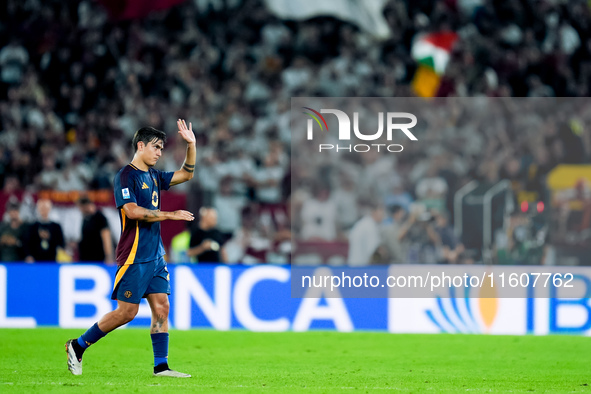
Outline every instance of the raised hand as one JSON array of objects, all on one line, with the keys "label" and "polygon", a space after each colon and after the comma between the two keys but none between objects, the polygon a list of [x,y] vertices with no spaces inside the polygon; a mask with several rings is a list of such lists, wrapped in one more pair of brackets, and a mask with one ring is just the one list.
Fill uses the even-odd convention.
[{"label": "raised hand", "polygon": [[193,124],[189,123],[189,127],[187,127],[185,120],[179,119],[177,123],[179,130],[178,132],[187,143],[188,144],[194,144],[196,141],[195,136],[192,130],[192,125]]}]

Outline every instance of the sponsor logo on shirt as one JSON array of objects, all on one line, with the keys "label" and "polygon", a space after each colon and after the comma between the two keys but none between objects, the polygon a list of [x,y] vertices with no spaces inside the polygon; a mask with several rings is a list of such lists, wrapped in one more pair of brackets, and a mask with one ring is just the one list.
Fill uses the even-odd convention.
[{"label": "sponsor logo on shirt", "polygon": [[148,189],[149,188],[147,184],[144,182],[143,181],[142,189]]}]

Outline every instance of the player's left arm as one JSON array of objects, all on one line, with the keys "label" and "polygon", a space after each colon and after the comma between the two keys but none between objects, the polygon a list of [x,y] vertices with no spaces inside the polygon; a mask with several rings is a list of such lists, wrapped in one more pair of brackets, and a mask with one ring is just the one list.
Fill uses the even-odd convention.
[{"label": "player's left arm", "polygon": [[196,160],[196,141],[195,136],[192,130],[192,125],[190,122],[188,128],[184,120],[179,119],[177,123],[179,130],[178,132],[187,144],[187,148],[185,160],[180,170],[175,171],[170,183],[171,186],[185,182],[193,178]]}]

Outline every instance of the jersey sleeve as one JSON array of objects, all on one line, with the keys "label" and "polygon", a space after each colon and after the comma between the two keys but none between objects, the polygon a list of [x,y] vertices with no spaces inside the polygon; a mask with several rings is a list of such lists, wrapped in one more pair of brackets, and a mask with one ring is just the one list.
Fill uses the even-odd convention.
[{"label": "jersey sleeve", "polygon": [[158,173],[162,190],[168,190],[170,187],[170,185],[174,172],[170,172],[158,171]]},{"label": "jersey sleeve", "polygon": [[137,203],[136,195],[135,190],[135,183],[133,178],[129,176],[129,172],[123,171],[116,175],[114,182],[114,194],[116,205],[118,209],[127,203]]}]

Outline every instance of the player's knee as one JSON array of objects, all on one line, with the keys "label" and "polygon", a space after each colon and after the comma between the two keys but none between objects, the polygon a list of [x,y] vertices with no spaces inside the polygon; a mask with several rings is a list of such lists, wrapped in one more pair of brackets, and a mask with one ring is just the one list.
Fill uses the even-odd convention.
[{"label": "player's knee", "polygon": [[128,308],[120,311],[120,315],[121,319],[124,323],[122,324],[125,324],[133,320],[137,314],[138,310],[139,309],[133,308]]},{"label": "player's knee", "polygon": [[170,305],[168,301],[167,302],[158,304],[155,309],[156,309],[155,312],[157,315],[164,316],[168,316],[170,307]]}]

